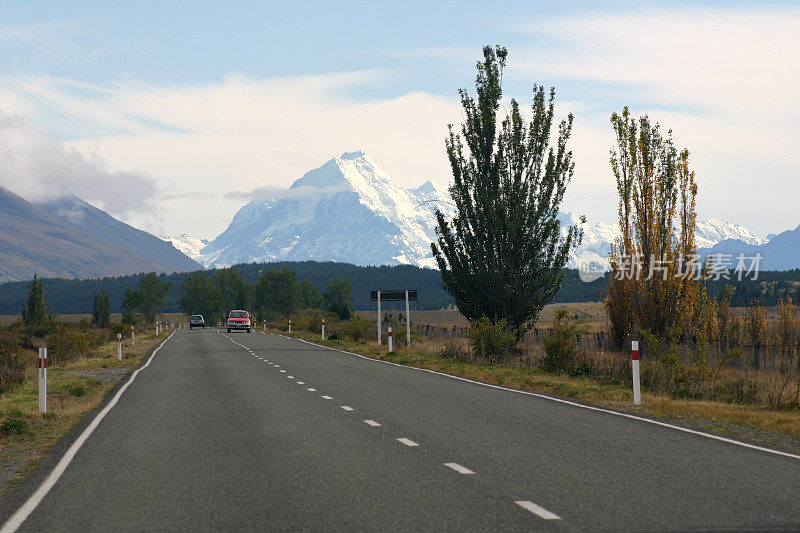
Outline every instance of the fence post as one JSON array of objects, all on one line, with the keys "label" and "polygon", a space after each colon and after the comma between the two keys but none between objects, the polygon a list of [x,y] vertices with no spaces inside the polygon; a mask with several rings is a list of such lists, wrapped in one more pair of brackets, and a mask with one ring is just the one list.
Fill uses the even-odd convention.
[{"label": "fence post", "polygon": [[117,336],[118,346],[117,355],[118,361],[122,361],[122,334],[118,332]]},{"label": "fence post", "polygon": [[639,345],[638,341],[632,341],[632,365],[633,391],[633,402],[636,406],[641,404],[640,379],[640,366]]},{"label": "fence post", "polygon": [[46,413],[47,411],[47,348],[39,348],[39,413]]},{"label": "fence post", "polygon": [[392,327],[390,326],[389,325],[387,333],[388,337],[388,347],[390,352],[393,351],[393,342]]}]

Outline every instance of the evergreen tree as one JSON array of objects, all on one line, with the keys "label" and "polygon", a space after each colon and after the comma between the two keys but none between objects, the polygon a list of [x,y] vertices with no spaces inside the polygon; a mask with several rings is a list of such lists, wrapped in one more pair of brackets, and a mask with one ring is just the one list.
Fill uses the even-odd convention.
[{"label": "evergreen tree", "polygon": [[183,282],[181,286],[182,295],[180,301],[180,307],[182,312],[188,316],[196,314],[200,314],[210,321],[220,310],[220,296],[218,288],[210,281],[208,276],[205,271],[197,271],[190,274]]},{"label": "evergreen tree", "polygon": [[43,285],[35,274],[34,278],[29,285],[28,290],[27,304],[23,311],[23,319],[26,324],[42,324],[46,319],[46,306]]},{"label": "evergreen tree", "polygon": [[471,320],[486,318],[495,324],[504,320],[516,339],[535,321],[541,309],[554,298],[563,278],[562,270],[568,260],[570,250],[580,242],[583,232],[576,226],[570,226],[562,238],[558,214],[560,205],[574,169],[572,154],[566,147],[572,128],[572,114],[559,124],[557,144],[551,147],[550,140],[555,92],[552,88],[547,99],[543,87],[533,85],[532,120],[526,124],[516,100],[511,100],[509,113],[498,126],[497,114],[502,98],[501,81],[507,55],[506,48],[483,48],[484,60],[477,65],[477,101],[464,90],[459,91],[465,118],[460,135],[454,132],[451,124],[446,146],[454,178],[450,191],[458,212],[451,224],[437,211],[437,243],[432,244],[433,254],[439,266],[444,286],[454,298],[461,313]]},{"label": "evergreen tree", "polygon": [[249,295],[248,285],[239,273],[235,270],[230,268],[218,270],[212,275],[212,282],[218,291],[219,297],[219,308],[221,316],[226,316],[229,311],[236,309],[246,309],[248,305]]},{"label": "evergreen tree", "polygon": [[354,311],[354,308],[351,299],[352,286],[347,280],[340,278],[332,278],[329,282],[326,289],[323,294],[324,308],[336,314],[340,319],[345,320],[350,318]]},{"label": "evergreen tree", "polygon": [[136,290],[134,292],[127,288],[122,305],[123,309],[127,312],[129,321],[131,313],[135,310],[142,314],[146,323],[152,323],[157,315],[166,303],[166,296],[170,292],[172,284],[159,278],[153,271],[141,277]]},{"label": "evergreen tree", "polygon": [[93,309],[93,317],[92,322],[99,327],[107,327],[110,321],[110,314],[109,295],[103,287],[100,292],[96,292],[94,296]]},{"label": "evergreen tree", "polygon": [[321,305],[321,298],[317,290],[308,277],[306,277],[300,285],[299,292],[299,303],[302,307],[309,308],[319,308]]},{"label": "evergreen tree", "polygon": [[298,304],[300,293],[300,286],[296,281],[296,275],[294,271],[285,268],[280,271],[272,269],[265,271],[255,284],[253,305],[262,320],[271,320],[280,316]]}]

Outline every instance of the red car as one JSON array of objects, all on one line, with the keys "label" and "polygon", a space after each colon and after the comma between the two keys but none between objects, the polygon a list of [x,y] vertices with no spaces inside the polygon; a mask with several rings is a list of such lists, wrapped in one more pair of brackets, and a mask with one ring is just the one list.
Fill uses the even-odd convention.
[{"label": "red car", "polygon": [[245,330],[250,334],[251,328],[251,319],[249,313],[244,310],[232,310],[228,315],[226,326],[228,334],[234,329]]}]

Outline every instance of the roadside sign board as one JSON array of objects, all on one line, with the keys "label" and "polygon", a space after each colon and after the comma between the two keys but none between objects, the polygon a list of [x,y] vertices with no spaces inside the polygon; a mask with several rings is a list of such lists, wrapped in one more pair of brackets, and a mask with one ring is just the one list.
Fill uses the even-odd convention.
[{"label": "roadside sign board", "polygon": [[[371,291],[371,301],[378,301],[378,293],[380,292],[380,301],[406,301],[406,290],[388,290],[390,291]],[[417,290],[408,290],[408,301],[417,301]]]}]

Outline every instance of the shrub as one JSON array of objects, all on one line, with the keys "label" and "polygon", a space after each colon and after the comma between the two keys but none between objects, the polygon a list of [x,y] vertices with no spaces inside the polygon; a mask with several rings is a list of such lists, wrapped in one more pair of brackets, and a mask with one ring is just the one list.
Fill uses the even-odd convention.
[{"label": "shrub", "polygon": [[111,340],[117,340],[117,334],[121,334],[124,338],[130,334],[130,325],[118,323],[112,323],[107,326],[110,332],[110,336]]},{"label": "shrub", "polygon": [[515,343],[515,337],[508,327],[505,319],[493,323],[486,317],[481,318],[470,322],[470,343],[476,357],[492,360],[500,360],[508,353],[513,350]]},{"label": "shrub", "polygon": [[569,317],[566,308],[561,308],[556,311],[552,334],[544,340],[545,355],[541,360],[541,367],[548,372],[574,373],[579,366],[578,355],[579,349],[578,336],[585,332],[585,326],[583,322]]},{"label": "shrub", "polygon": [[0,435],[5,436],[14,434],[19,435],[26,433],[28,429],[27,422],[23,419],[23,415],[21,411],[15,409],[8,414],[0,424]]},{"label": "shrub", "polygon": [[376,324],[372,321],[363,318],[357,315],[355,315],[341,325],[341,333],[354,342],[361,342],[365,340],[368,333]]},{"label": "shrub", "polygon": [[322,317],[323,318],[321,313],[317,312],[310,316],[305,326],[307,331],[314,332],[321,332]]},{"label": "shrub", "polygon": [[101,330],[80,331],[68,326],[64,326],[57,332],[49,336],[47,340],[48,350],[48,358],[54,364],[66,363],[74,360],[88,353],[91,349],[102,345],[105,340],[105,332]]},{"label": "shrub", "polygon": [[2,392],[7,388],[24,380],[24,371],[25,367],[22,348],[19,344],[6,340],[0,341],[0,392]]}]

